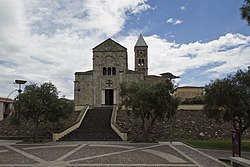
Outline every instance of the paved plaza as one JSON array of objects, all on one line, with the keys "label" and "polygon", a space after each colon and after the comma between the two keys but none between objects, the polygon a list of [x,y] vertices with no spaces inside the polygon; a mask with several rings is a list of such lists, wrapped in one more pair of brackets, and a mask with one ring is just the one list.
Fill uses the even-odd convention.
[{"label": "paved plaza", "polygon": [[17,144],[13,141],[0,141],[0,166],[31,167],[83,167],[87,166],[91,167],[104,166],[122,166],[126,167],[131,166],[150,167],[148,166],[157,167],[202,167],[200,166],[209,167],[222,167],[227,165],[208,155],[202,152],[192,148],[182,143],[177,142],[172,144],[166,143],[145,144],[139,143],[111,142],[54,142],[43,144]]}]

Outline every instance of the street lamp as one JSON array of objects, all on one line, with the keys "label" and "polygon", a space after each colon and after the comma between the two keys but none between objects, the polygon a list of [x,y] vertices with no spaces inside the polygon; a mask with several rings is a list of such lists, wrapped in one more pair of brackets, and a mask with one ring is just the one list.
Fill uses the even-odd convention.
[{"label": "street lamp", "polygon": [[18,90],[19,89],[16,89],[14,90],[10,93],[9,94],[6,99],[6,103],[8,99],[9,99],[10,95],[14,93],[14,92]]},{"label": "street lamp", "polygon": [[[170,125],[170,142],[172,145],[173,139],[173,121],[172,119],[174,118],[171,118],[175,116],[173,115],[172,114],[172,108],[170,108],[169,115],[170,119],[169,117]],[[181,78],[178,76],[176,76],[171,73],[168,72],[166,73],[159,74],[164,78],[166,78],[166,80],[164,81],[168,82],[169,82],[169,81],[173,83],[172,80],[174,79]],[[169,104],[170,106],[173,104]],[[173,96],[173,95],[171,92],[172,96]]]},{"label": "street lamp", "polygon": [[18,140],[20,136],[20,95],[22,91],[21,89],[21,85],[26,83],[28,81],[22,80],[15,80],[15,83],[18,84],[19,84],[19,90],[18,88],[19,97],[18,95],[19,99],[18,102],[19,100],[18,107],[18,120],[19,124],[18,129]]},{"label": "street lamp", "polygon": [[22,92],[21,87],[21,85],[26,83],[28,81],[22,80],[15,80],[15,83],[18,84],[19,84],[19,88],[18,92],[21,93]]}]

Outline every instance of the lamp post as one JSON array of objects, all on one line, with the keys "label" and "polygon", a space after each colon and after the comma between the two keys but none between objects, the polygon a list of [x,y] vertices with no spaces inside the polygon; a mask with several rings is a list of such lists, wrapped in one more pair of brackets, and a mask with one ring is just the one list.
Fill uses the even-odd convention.
[{"label": "lamp post", "polygon": [[[8,112],[9,112],[10,109],[9,104],[10,102],[7,101],[10,100],[9,98],[11,94],[17,91],[19,89],[16,89],[14,90],[10,93],[9,94],[6,98],[5,103],[4,107],[5,105],[4,109],[4,113]],[[8,113],[7,114],[6,116],[10,114]],[[4,116],[4,118],[5,118],[5,117]]]},{"label": "lamp post", "polygon": [[18,120],[19,124],[18,129],[18,140],[20,137],[20,95],[22,91],[21,86],[21,85],[26,83],[28,81],[22,80],[15,80],[15,83],[18,84],[19,84],[19,88],[18,91],[19,95],[18,98],[19,96],[18,103],[19,101],[18,106]]},{"label": "lamp post", "polygon": [[170,111],[170,144],[172,144],[173,138],[172,125],[172,116],[171,112],[173,111]]},{"label": "lamp post", "polygon": [[[173,115],[172,114],[172,109],[173,111],[172,107],[170,108],[169,113],[170,129],[170,142],[172,145],[173,139],[173,135],[174,137],[173,132],[173,118],[171,118],[175,116]],[[176,76],[171,73],[167,72],[168,73],[163,73],[159,75],[163,75],[161,76],[167,79],[164,81],[168,82],[169,81],[173,83],[173,84],[175,83],[171,81],[174,79],[181,78],[178,76]],[[173,93],[169,92],[171,95],[172,97],[173,95]],[[168,104],[171,106],[173,106],[171,105],[173,104]]]},{"label": "lamp post", "polygon": [[18,90],[19,89],[16,89],[14,90],[10,93],[9,94],[6,99],[6,103],[11,94]]}]

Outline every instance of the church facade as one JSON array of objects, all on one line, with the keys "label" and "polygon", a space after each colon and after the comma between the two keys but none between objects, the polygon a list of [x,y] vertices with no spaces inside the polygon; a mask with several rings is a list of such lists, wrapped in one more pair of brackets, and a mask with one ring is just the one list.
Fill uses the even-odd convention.
[{"label": "church facade", "polygon": [[111,39],[110,38],[93,48],[93,69],[89,71],[81,72],[75,72],[74,91],[74,98],[75,106],[76,110],[80,110],[83,106],[88,105],[94,107],[98,107],[102,106],[120,104],[119,92],[120,82],[132,82],[142,80],[148,80],[153,82],[166,79],[171,73],[160,74],[163,76],[158,76],[148,75],[148,46],[145,41],[142,35],[140,35],[134,47],[135,69],[133,70],[128,70],[128,60],[127,49],[123,46]]}]

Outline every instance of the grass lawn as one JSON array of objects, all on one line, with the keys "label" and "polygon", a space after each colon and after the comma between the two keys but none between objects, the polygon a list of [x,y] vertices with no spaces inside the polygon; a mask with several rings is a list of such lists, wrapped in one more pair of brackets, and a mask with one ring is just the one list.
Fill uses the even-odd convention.
[{"label": "grass lawn", "polygon": [[[187,141],[186,142],[186,143],[195,147],[201,148],[205,148],[222,149],[232,149],[232,145],[231,140],[206,140],[208,141],[204,140],[205,141],[201,140],[189,140]],[[250,151],[250,141],[248,140],[243,140],[241,144],[242,146],[242,150],[245,151]]]}]

